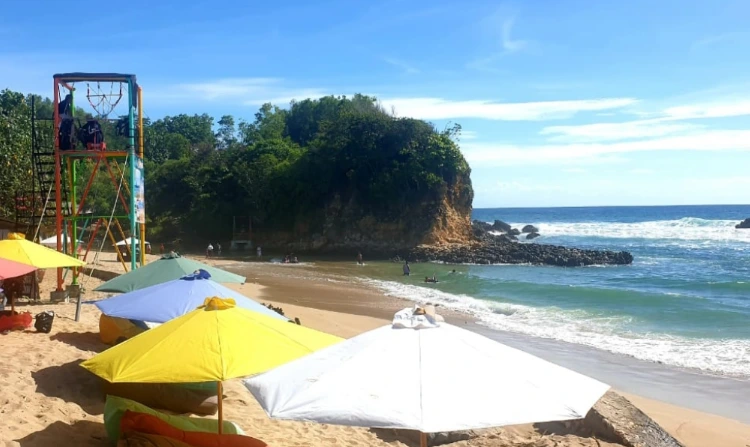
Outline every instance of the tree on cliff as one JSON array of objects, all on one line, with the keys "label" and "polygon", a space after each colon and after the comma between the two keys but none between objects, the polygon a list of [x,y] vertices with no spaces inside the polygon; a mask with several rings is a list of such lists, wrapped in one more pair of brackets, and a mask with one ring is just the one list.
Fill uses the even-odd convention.
[{"label": "tree on cliff", "polygon": [[[231,238],[232,215],[252,216],[255,229],[263,231],[292,231],[305,227],[308,234],[326,232],[332,218],[344,222],[401,222],[404,231],[428,231],[432,221],[446,218],[448,205],[468,220],[473,194],[469,177],[470,170],[455,141],[459,126],[439,132],[428,122],[392,116],[381,108],[375,98],[359,94],[350,98],[329,96],[314,100],[293,101],[286,110],[267,103],[262,105],[251,122],[223,115],[214,129],[214,119],[207,115],[178,115],[144,123],[146,167],[146,205],[151,237],[164,240],[178,237],[194,241]],[[29,112],[27,99],[21,94],[4,91],[0,97],[0,176],[3,194],[30,182]],[[103,197],[92,205],[109,215],[114,198],[107,195],[109,178],[101,176],[91,188]],[[0,196],[0,210],[6,215],[12,214],[12,197]],[[105,135],[117,141],[113,123],[104,123]],[[20,168],[9,173],[9,163]],[[369,231],[359,223],[361,233]],[[82,166],[85,173],[94,167]]]}]

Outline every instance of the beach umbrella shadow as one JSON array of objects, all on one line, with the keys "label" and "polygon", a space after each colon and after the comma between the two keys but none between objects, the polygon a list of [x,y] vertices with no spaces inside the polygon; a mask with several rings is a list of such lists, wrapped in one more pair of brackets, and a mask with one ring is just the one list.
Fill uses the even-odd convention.
[{"label": "beach umbrella shadow", "polygon": [[81,447],[91,446],[92,447],[107,446],[106,435],[104,426],[101,422],[85,421],[77,421],[72,424],[68,424],[61,421],[57,421],[44,428],[44,429],[16,440],[21,447],[46,447],[56,445],[61,445],[62,441],[66,445],[73,445]]},{"label": "beach umbrella shadow", "polygon": [[57,341],[64,343],[83,351],[88,351],[98,353],[103,351],[109,347],[100,340],[99,334],[94,332],[60,332],[50,337],[50,340]]},{"label": "beach umbrella shadow", "polygon": [[87,413],[91,415],[102,415],[104,408],[104,398],[101,379],[88,373],[79,366],[81,360],[76,360],[65,364],[53,366],[36,371],[31,374],[36,383],[38,392],[48,397],[61,399],[64,401],[77,404]]}]

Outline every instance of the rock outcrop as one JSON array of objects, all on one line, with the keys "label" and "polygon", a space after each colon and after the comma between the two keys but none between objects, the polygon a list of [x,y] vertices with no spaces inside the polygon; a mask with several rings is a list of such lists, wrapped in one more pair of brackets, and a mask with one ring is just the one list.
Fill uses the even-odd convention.
[{"label": "rock outcrop", "polygon": [[750,229],[750,218],[747,218],[735,226],[736,229]]},{"label": "rock outcrop", "polygon": [[541,235],[537,232],[531,232],[526,235],[526,239],[528,240],[532,240],[540,236]]},{"label": "rock outcrop", "polygon": [[539,233],[539,229],[536,227],[532,225],[526,225],[522,228],[521,232],[524,233]]},{"label": "rock outcrop", "polygon": [[508,224],[500,220],[495,220],[493,224],[491,225],[491,229],[494,231],[498,231],[507,233],[511,231],[512,229],[511,225]]},{"label": "rock outcrop", "polygon": [[[626,265],[632,263],[633,257],[630,253],[623,251],[618,252],[597,250],[584,250],[553,245],[530,243],[520,243],[516,241],[516,236],[511,233],[497,235],[492,233],[494,226],[474,220],[473,225],[473,233],[475,240],[470,243],[460,243],[436,245],[421,245],[398,257],[416,262],[425,261],[437,261],[455,264],[461,263],[474,264],[517,264],[550,265],[565,267],[573,267],[595,265]],[[538,237],[539,233],[528,233],[525,238],[530,239]]]},{"label": "rock outcrop", "polygon": [[594,434],[603,439],[608,439],[629,447],[683,447],[685,446],[668,433],[652,419],[645,414],[628,400],[615,392],[610,391],[605,394],[589,412],[583,422],[584,425],[593,430]]},{"label": "rock outcrop", "polygon": [[524,244],[507,240],[504,236],[497,236],[494,243],[482,242],[467,244],[421,245],[410,251],[406,258],[415,262],[438,261],[455,264],[461,263],[478,264],[519,264],[550,265],[566,267],[573,267],[593,265],[623,265],[632,263],[633,259],[631,254],[623,251],[619,252],[607,251],[585,250],[552,245],[538,244]]}]

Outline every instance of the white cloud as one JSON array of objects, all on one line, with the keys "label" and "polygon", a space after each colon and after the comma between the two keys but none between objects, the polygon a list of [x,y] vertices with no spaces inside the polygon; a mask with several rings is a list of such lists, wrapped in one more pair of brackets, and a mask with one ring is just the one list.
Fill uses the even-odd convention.
[{"label": "white cloud", "polygon": [[637,169],[632,169],[627,171],[627,173],[635,175],[650,175],[655,173],[655,171],[651,169],[641,168],[635,168]]},{"label": "white cloud", "polygon": [[719,118],[750,115],[750,99],[744,99],[728,102],[713,102],[680,106],[669,107],[664,110],[663,114],[666,118],[674,120],[702,119],[709,118]]},{"label": "white cloud", "polygon": [[699,128],[699,126],[690,124],[666,123],[662,120],[644,120],[614,123],[600,123],[580,125],[558,126],[549,126],[542,129],[540,135],[550,135],[549,141],[574,142],[599,141],[606,141],[630,139],[660,137],[673,134],[682,133]]},{"label": "white cloud", "polygon": [[478,135],[476,131],[466,130],[462,129],[461,134],[460,136],[461,140],[473,140],[478,138]]},{"label": "white cloud", "polygon": [[251,95],[264,94],[278,84],[280,80],[272,78],[230,78],[210,82],[177,84],[176,89],[196,96],[197,98],[209,100],[233,98],[242,97]]},{"label": "white cloud", "polygon": [[295,99],[300,100],[308,98],[317,98],[328,94],[321,89],[305,88],[295,88],[285,85],[282,79],[257,77],[259,78],[229,78],[203,82],[178,84],[174,86],[164,86],[149,95],[158,99],[167,100],[215,101],[230,102],[247,105],[260,105],[267,102],[279,105],[284,105]]},{"label": "white cloud", "polygon": [[523,49],[527,46],[527,42],[522,40],[514,40],[511,35],[515,21],[515,18],[509,18],[504,21],[502,27],[502,45],[504,50],[508,53],[514,53],[519,51]]},{"label": "white cloud", "polygon": [[557,164],[567,161],[582,161],[593,162],[605,157],[637,152],[658,151],[750,151],[750,130],[711,130],[695,134],[680,136],[671,136],[644,140],[607,143],[585,143],[534,145],[521,147],[516,145],[483,143],[469,143],[461,145],[469,162],[484,165],[551,164]]},{"label": "white cloud", "polygon": [[512,103],[501,103],[484,100],[461,100],[457,101],[431,97],[397,98],[385,99],[381,101],[389,110],[393,106],[399,115],[423,119],[443,119],[474,118],[492,120],[515,121],[535,121],[570,118],[580,112],[605,110],[621,108],[634,104],[638,101],[632,98],[612,98]]},{"label": "white cloud", "polygon": [[479,185],[476,189],[477,193],[485,194],[506,192],[507,193],[517,193],[540,192],[561,191],[564,189],[557,185],[542,184],[531,180],[524,180],[522,181],[498,181],[493,184],[486,186]]},{"label": "white cloud", "polygon": [[699,50],[722,43],[736,41],[743,41],[750,38],[750,34],[746,31],[740,31],[738,32],[727,32],[720,34],[708,36],[701,39],[693,43],[691,47],[692,50]]},{"label": "white cloud", "polygon": [[386,57],[387,58],[383,58],[383,61],[390,65],[401,69],[406,74],[416,74],[420,73],[420,70],[408,63],[398,59]]},{"label": "white cloud", "polygon": [[634,112],[638,115],[650,117],[646,119],[630,121],[557,126],[548,126],[542,129],[539,134],[548,136],[548,142],[600,142],[633,139],[663,137],[673,135],[689,135],[702,132],[708,126],[695,123],[689,121],[746,116],[750,115],[750,99],[740,98],[689,104],[669,106],[657,111],[641,112]]}]

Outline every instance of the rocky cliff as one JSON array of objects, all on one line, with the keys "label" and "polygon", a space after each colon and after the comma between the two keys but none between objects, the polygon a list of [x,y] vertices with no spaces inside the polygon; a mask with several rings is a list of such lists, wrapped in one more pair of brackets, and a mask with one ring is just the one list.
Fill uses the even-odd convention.
[{"label": "rocky cliff", "polygon": [[398,253],[410,250],[417,246],[424,245],[467,244],[473,240],[471,221],[473,191],[468,174],[456,177],[453,182],[427,194],[424,200],[411,204],[407,207],[380,213],[360,203],[356,195],[351,195],[345,200],[341,194],[335,194],[327,206],[312,215],[298,217],[291,231],[262,231],[257,234],[259,243],[268,248],[299,253],[309,252],[351,255],[355,252],[362,251],[369,257],[391,257]]}]

